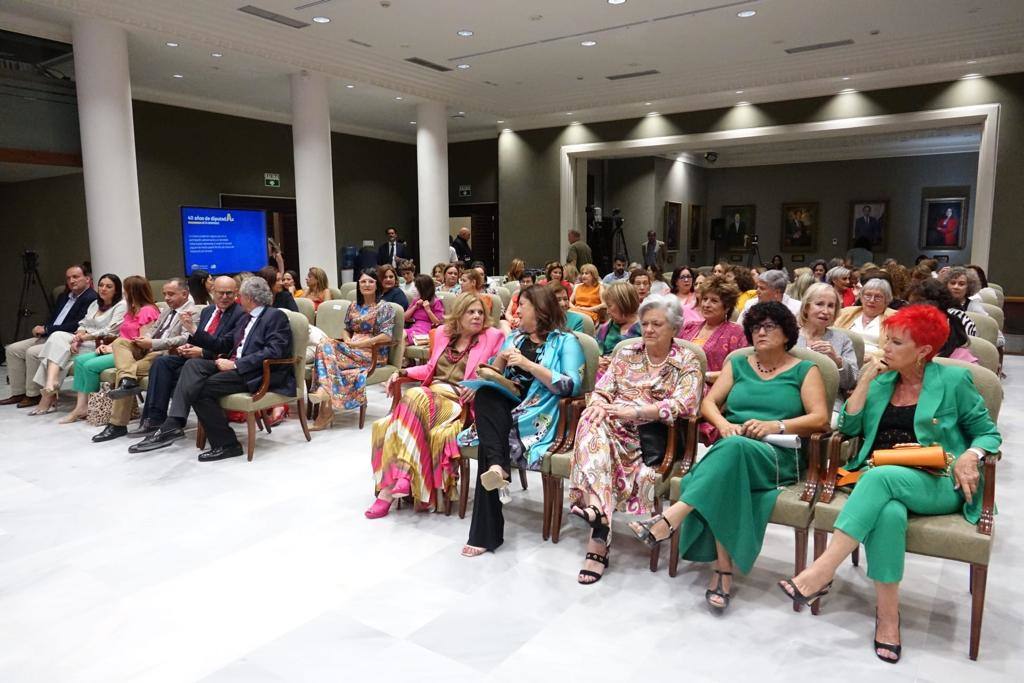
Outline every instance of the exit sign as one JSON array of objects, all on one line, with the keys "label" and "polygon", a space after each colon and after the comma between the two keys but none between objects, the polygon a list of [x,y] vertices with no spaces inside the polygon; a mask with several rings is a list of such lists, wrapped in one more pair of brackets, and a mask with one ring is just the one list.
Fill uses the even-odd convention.
[{"label": "exit sign", "polygon": [[458,185],[458,196],[461,198],[468,198],[472,196],[472,189],[471,185],[465,184],[467,185]]},{"label": "exit sign", "polygon": [[264,183],[266,187],[277,188],[281,187],[280,174],[276,173],[264,173]]}]

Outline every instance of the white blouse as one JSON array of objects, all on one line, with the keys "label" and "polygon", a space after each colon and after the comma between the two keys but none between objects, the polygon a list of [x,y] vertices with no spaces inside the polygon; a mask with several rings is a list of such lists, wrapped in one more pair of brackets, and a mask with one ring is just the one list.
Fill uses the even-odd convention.
[{"label": "white blouse", "polygon": [[94,339],[99,339],[106,337],[117,336],[127,310],[127,302],[123,299],[103,312],[99,310],[99,300],[93,301],[90,305],[79,324],[79,329]]}]

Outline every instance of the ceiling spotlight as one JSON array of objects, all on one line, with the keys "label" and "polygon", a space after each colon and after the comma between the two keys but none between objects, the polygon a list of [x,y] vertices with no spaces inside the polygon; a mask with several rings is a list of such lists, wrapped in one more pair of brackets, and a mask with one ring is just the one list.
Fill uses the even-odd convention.
[{"label": "ceiling spotlight", "polygon": [[976,62],[978,61],[973,59],[967,61],[966,64],[970,65],[978,63]]},{"label": "ceiling spotlight", "polygon": [[737,13],[737,17],[742,18],[749,18],[755,16],[757,12],[754,10],[745,10]]},{"label": "ceiling spotlight", "polygon": [[652,104],[652,102],[643,102],[644,106],[651,106]]},{"label": "ceiling spotlight", "polygon": [[172,75],[172,77],[176,79],[182,79],[184,76],[181,74],[176,74],[178,73]]},{"label": "ceiling spotlight", "polygon": [[403,98],[402,96],[396,96],[393,98],[397,101],[399,101],[403,100]]},{"label": "ceiling spotlight", "polygon": [[573,112],[567,112],[564,114],[569,116],[573,115]]},{"label": "ceiling spotlight", "polygon": [[979,73],[968,73],[970,74],[965,74],[961,79],[968,80],[980,78],[983,76]]},{"label": "ceiling spotlight", "polygon": [[502,120],[497,120],[496,123],[501,124],[502,124],[506,121]]},{"label": "ceiling spotlight", "polygon": [[651,117],[659,115],[659,112],[655,111],[653,111],[648,113],[647,112],[646,116]]},{"label": "ceiling spotlight", "polygon": [[465,116],[466,112],[464,111],[459,111],[458,110],[457,115],[461,116]]},{"label": "ceiling spotlight", "polygon": [[626,0],[608,0],[608,4],[614,5],[618,5],[625,4]]},{"label": "ceiling spotlight", "polygon": [[858,91],[856,89],[852,88],[848,88],[840,90],[838,94],[850,94],[855,93]]},{"label": "ceiling spotlight", "polygon": [[593,40],[585,40],[580,43],[581,46],[585,47],[589,47],[596,46],[597,42]]},{"label": "ceiling spotlight", "polygon": [[740,101],[736,103],[736,106],[749,106],[751,102],[747,101]]},{"label": "ceiling spotlight", "polygon": [[345,88],[350,89],[354,89],[355,87],[355,85],[351,84],[347,84],[346,83]]},{"label": "ceiling spotlight", "polygon": [[[572,120],[571,125],[578,125],[581,123],[578,121],[573,121]],[[621,4],[620,2],[619,4]]]},{"label": "ceiling spotlight", "polygon": [[215,58],[219,58],[223,57],[223,54],[219,52],[213,52],[212,54],[211,52],[211,57]]},{"label": "ceiling spotlight", "polygon": [[415,121],[410,121],[409,124],[412,125],[416,125],[417,122]]},{"label": "ceiling spotlight", "polygon": [[457,31],[457,35],[461,37],[470,37],[474,35],[474,31],[464,29],[462,30]]},{"label": "ceiling spotlight", "polygon": [[180,45],[176,42],[167,42],[165,43],[167,47],[175,48],[179,46]]},{"label": "ceiling spotlight", "polygon": [[508,133],[512,132],[512,129],[508,128],[504,128],[501,132]]},{"label": "ceiling spotlight", "polygon": [[735,94],[743,94],[744,92],[744,90],[737,90],[736,89]]},{"label": "ceiling spotlight", "polygon": [[462,63],[457,65],[457,68],[463,70],[471,68],[471,65],[466,63]]},{"label": "ceiling spotlight", "polygon": [[313,23],[324,24],[330,23],[331,19],[327,17],[323,16],[316,16],[312,18]]}]

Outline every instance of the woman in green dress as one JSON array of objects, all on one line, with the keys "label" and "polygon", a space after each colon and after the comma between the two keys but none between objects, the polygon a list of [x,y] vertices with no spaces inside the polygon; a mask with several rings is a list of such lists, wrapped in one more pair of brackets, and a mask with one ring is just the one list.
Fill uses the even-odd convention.
[{"label": "woman in green dress", "polygon": [[760,551],[767,523],[781,488],[796,481],[805,465],[799,449],[777,447],[762,440],[769,435],[780,434],[806,436],[829,429],[830,412],[822,378],[816,365],[788,353],[798,340],[799,330],[793,314],[780,302],[756,303],[743,319],[744,333],[754,352],[749,355],[733,354],[701,405],[702,417],[717,428],[721,437],[682,480],[679,500],[663,513],[646,521],[629,524],[636,536],[651,547],[668,539],[677,527],[680,531],[680,554],[684,559],[706,562],[718,561],[704,598],[712,608],[724,610],[730,602],[733,566],[748,574]]}]

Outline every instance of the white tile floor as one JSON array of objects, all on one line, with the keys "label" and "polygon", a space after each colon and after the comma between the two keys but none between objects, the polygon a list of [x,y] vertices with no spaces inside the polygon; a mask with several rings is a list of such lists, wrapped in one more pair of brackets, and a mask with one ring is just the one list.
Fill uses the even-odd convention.
[{"label": "white tile floor", "polygon": [[[256,460],[199,464],[191,443],[145,455],[129,455],[125,439],[94,446],[88,438],[98,430],[83,424],[59,426],[56,415],[32,418],[9,406],[0,413],[0,682],[191,681],[246,682],[369,680],[409,674],[419,681],[624,681],[671,674],[690,681],[804,679],[829,675],[858,680],[1021,680],[1024,675],[1021,529],[1014,455],[1024,447],[1024,358],[1008,358],[1007,400],[1000,421],[1006,441],[998,488],[1000,508],[979,662],[967,659],[969,612],[966,565],[910,557],[903,589],[903,660],[897,667],[881,663],[872,655],[872,590],[862,570],[846,565],[821,617],[793,613],[772,583],[791,570],[792,534],[770,527],[762,555],[750,576],[739,578],[734,603],[725,616],[711,615],[702,600],[707,568],[683,564],[676,580],[663,570],[651,575],[642,546],[619,533],[608,575],[595,587],[576,585],[585,534],[567,518],[559,545],[540,541],[540,476],[507,508],[506,544],[498,553],[470,560],[459,557],[469,520],[404,510],[371,522],[361,514],[370,501],[369,429],[359,432],[352,414],[306,445],[295,421],[259,438]],[[371,391],[370,419],[386,412],[382,393]]]}]

